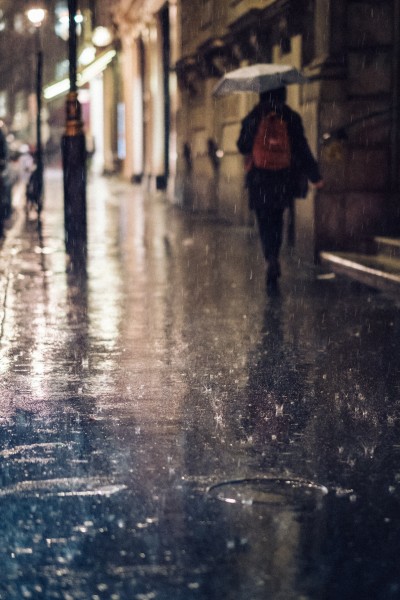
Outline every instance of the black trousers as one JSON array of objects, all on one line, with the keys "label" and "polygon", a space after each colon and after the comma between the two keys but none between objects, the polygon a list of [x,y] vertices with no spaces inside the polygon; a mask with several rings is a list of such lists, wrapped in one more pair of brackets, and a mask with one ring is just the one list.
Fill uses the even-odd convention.
[{"label": "black trousers", "polygon": [[293,180],[290,169],[283,169],[278,171],[274,171],[261,169],[253,169],[248,173],[247,182],[249,193],[249,206],[256,214],[261,242],[265,259],[269,261],[278,258],[282,243],[283,233],[283,215],[285,208],[289,206],[294,195],[293,188]]},{"label": "black trousers", "polygon": [[256,215],[259,231],[260,238],[265,259],[270,260],[278,259],[283,237],[283,218],[284,208],[278,208],[268,209],[264,208],[260,210],[256,209]]}]

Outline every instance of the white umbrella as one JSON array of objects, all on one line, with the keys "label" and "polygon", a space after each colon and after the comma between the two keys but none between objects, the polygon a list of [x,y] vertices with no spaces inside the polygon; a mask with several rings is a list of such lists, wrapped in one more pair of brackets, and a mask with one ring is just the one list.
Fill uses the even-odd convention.
[{"label": "white umbrella", "polygon": [[262,63],[252,65],[243,67],[225,74],[215,87],[213,91],[213,96],[221,96],[237,92],[251,92],[260,93],[272,90],[286,85],[295,84],[307,83],[309,80],[291,65],[283,65]]}]

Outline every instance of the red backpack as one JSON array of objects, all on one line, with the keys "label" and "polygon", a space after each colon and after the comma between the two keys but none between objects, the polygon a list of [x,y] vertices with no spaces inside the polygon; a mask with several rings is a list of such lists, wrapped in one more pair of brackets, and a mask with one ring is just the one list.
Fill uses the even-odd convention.
[{"label": "red backpack", "polygon": [[287,125],[285,121],[278,115],[274,112],[272,112],[262,118],[257,131],[254,142],[252,152],[252,166],[262,169],[273,170],[277,170],[289,168],[291,163],[291,151]]}]

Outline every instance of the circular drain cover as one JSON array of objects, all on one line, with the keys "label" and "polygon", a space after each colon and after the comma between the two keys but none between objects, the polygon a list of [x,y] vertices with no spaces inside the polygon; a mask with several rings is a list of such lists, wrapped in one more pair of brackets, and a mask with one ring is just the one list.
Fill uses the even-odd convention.
[{"label": "circular drain cover", "polygon": [[260,504],[273,506],[283,508],[288,507],[300,510],[308,509],[313,509],[320,499],[328,493],[328,489],[324,486],[308,481],[300,479],[272,478],[256,478],[252,479],[247,479],[233,480],[219,483],[212,486],[208,489],[209,494],[218,499],[227,503],[247,505]]}]

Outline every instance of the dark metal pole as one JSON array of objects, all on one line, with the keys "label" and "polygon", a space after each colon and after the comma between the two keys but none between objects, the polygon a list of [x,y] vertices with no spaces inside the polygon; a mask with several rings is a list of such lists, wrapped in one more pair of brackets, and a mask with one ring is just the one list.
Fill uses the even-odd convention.
[{"label": "dark metal pole", "polygon": [[400,138],[398,129],[399,119],[400,87],[400,58],[399,60],[400,44],[399,38],[400,30],[400,0],[394,0],[393,28],[393,43],[392,66],[393,71],[392,80],[392,112],[391,135],[391,191],[396,197],[396,205],[398,200],[397,195],[400,186],[399,175]]},{"label": "dark metal pole", "polygon": [[43,192],[43,153],[42,149],[41,126],[42,95],[42,81],[43,59],[43,55],[41,43],[41,34],[40,27],[36,27],[37,58],[37,67],[36,90],[37,108],[36,131],[37,146],[36,153],[36,165],[38,177],[38,207],[41,207],[41,200]]},{"label": "dark metal pole", "polygon": [[69,20],[69,36],[68,45],[70,90],[67,96],[66,105],[66,127],[62,140],[63,176],[64,182],[64,213],[65,239],[67,252],[73,253],[74,257],[81,259],[86,252],[86,150],[85,139],[81,117],[81,108],[78,100],[77,85],[77,45],[76,26],[77,0],[68,0]]},{"label": "dark metal pole", "polygon": [[69,38],[68,43],[69,65],[70,92],[76,92],[77,88],[77,45],[76,26],[77,0],[68,0],[69,20]]}]

